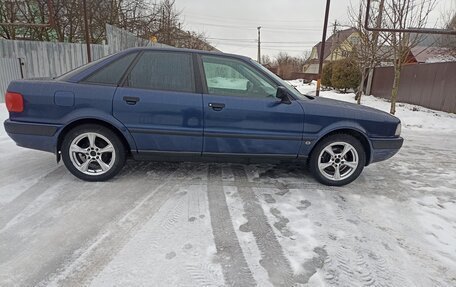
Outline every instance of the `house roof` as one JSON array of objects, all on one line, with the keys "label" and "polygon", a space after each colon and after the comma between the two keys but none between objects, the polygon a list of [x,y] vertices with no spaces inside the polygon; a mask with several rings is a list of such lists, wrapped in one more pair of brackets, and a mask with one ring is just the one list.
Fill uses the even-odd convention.
[{"label": "house roof", "polygon": [[418,46],[413,48],[412,47],[411,51],[413,55],[416,59],[418,63],[439,62],[452,61],[456,61],[456,58],[453,53],[449,48],[435,47]]},{"label": "house roof", "polygon": [[[326,59],[331,53],[333,46],[333,44],[339,44],[346,40],[349,36],[355,32],[356,32],[356,29],[352,28],[347,29],[339,31],[332,35],[326,40],[325,45],[324,57],[322,58]],[[320,54],[322,42],[319,42],[318,44],[314,46],[317,50],[317,54],[320,58]]]}]

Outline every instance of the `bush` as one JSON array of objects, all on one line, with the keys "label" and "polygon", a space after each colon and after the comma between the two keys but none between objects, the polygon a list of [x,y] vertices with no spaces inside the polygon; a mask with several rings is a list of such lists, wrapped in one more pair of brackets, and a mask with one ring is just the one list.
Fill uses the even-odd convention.
[{"label": "bush", "polygon": [[332,87],[331,78],[332,78],[333,68],[333,62],[328,62],[330,63],[325,64],[323,68],[322,75],[321,84],[324,86],[328,87]]},{"label": "bush", "polygon": [[333,63],[331,81],[332,87],[341,90],[351,89],[355,90],[359,85],[361,78],[361,74],[356,64],[353,60],[349,59],[342,59],[344,60],[339,60]]}]

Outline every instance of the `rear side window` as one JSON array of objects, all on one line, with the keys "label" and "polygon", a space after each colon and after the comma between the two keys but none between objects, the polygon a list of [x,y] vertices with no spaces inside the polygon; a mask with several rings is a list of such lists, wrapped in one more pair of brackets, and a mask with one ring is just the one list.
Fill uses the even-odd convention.
[{"label": "rear side window", "polygon": [[126,85],[133,88],[160,90],[186,92],[194,92],[195,89],[192,60],[191,54],[168,52],[144,52],[131,71],[127,79]]},{"label": "rear side window", "polygon": [[111,85],[117,85],[121,79],[126,70],[137,54],[138,53],[132,53],[118,59],[97,71],[96,71],[82,82],[89,83],[93,83]]}]

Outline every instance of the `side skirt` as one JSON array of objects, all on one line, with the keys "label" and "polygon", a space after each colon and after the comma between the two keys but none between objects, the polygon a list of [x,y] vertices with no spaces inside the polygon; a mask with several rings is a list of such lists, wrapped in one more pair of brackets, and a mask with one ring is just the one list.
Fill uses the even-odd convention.
[{"label": "side skirt", "polygon": [[249,154],[227,153],[207,153],[203,154],[199,152],[186,152],[164,151],[139,151],[136,153],[132,152],[133,159],[140,161],[144,161],[148,160],[153,161],[178,162],[215,162],[238,163],[269,163],[292,162],[301,162],[307,159],[300,156],[298,159],[297,155],[271,154]]}]

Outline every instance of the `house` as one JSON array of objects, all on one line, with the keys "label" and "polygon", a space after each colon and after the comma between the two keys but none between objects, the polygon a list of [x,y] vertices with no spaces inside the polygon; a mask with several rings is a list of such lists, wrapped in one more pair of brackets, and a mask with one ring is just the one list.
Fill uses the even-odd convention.
[{"label": "house", "polygon": [[[456,36],[424,34],[417,35],[413,33],[409,37],[420,37],[420,42],[419,46],[412,48],[406,56],[406,64],[414,64],[434,62],[456,61]],[[349,57],[353,49],[360,41],[359,34],[355,28],[350,28],[335,33],[326,40],[323,57],[325,63],[332,61],[340,60]],[[321,41],[313,47],[310,57],[303,68],[303,73],[307,78],[311,78],[318,73],[320,52],[321,48]],[[378,52],[385,56],[385,60],[379,66],[392,65],[393,61],[393,51],[391,47],[387,46],[380,46]],[[456,22],[456,16],[454,21]]]},{"label": "house", "polygon": [[[343,59],[349,56],[354,46],[359,43],[359,34],[353,27],[348,29],[342,30],[335,33],[325,41],[325,50],[323,54],[324,63],[337,60]],[[321,48],[321,42],[320,42],[312,48],[312,51],[306,65],[304,66],[303,71],[306,74],[318,74],[319,60]]]}]

